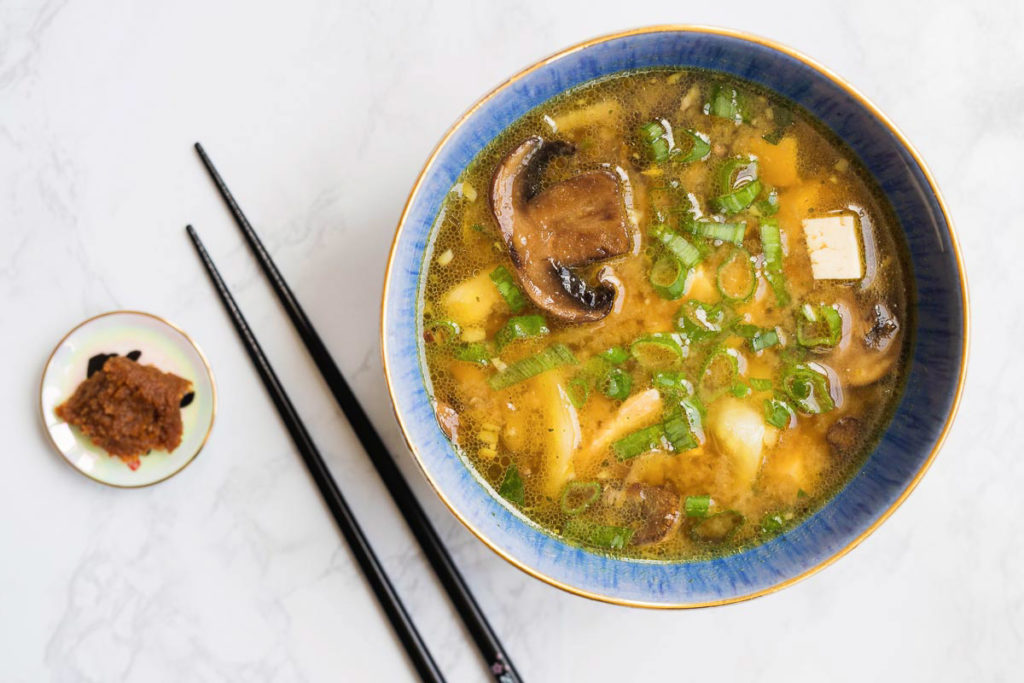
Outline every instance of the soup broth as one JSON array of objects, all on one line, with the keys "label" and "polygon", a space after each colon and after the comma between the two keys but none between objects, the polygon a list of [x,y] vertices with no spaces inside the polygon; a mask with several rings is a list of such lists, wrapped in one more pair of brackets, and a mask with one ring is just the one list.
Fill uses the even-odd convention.
[{"label": "soup broth", "polygon": [[855,473],[885,425],[900,391],[913,307],[898,223],[851,152],[801,109],[748,83],[701,70],[648,70],[620,74],[583,85],[543,104],[509,127],[472,161],[448,195],[436,222],[421,287],[420,311],[425,363],[439,424],[461,455],[506,503],[552,534],[591,550],[626,557],[682,561],[735,550],[781,533],[818,508]]}]

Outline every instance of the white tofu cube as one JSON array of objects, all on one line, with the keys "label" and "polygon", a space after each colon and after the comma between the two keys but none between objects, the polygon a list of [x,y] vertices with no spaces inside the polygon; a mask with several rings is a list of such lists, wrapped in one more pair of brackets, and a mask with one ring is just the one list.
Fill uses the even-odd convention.
[{"label": "white tofu cube", "polygon": [[863,265],[856,217],[848,214],[805,219],[802,222],[804,234],[809,253],[814,279],[855,280],[863,277]]}]

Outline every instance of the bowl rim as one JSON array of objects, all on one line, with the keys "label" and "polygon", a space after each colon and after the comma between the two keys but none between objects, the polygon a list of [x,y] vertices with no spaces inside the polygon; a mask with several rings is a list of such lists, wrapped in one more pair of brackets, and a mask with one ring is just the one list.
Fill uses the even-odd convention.
[{"label": "bowl rim", "polygon": [[[54,346],[44,364],[40,378],[38,400],[40,423],[49,442],[64,463],[80,474],[102,485],[118,489],[143,489],[151,487],[175,477],[196,460],[207,444],[212,433],[217,414],[217,387],[216,380],[207,357],[195,339],[182,328],[164,317],[151,313],[134,309],[118,309],[96,314],[80,322],[66,332]],[[117,315],[136,315],[155,320],[181,335],[198,355],[209,380],[211,388],[211,408],[210,421],[202,440],[194,452],[179,468],[156,480],[139,484],[115,484],[80,469],[70,462],[47,428],[43,397],[43,392],[51,363],[59,350],[74,333],[97,320]]]},{"label": "bowl rim", "polygon": [[[867,97],[838,74],[801,52],[779,42],[740,30],[696,24],[659,24],[624,30],[599,36],[574,44],[538,61],[514,74],[474,102],[447,130],[433,149],[416,178],[402,211],[389,252],[384,279],[380,325],[382,362],[389,398],[402,435],[420,470],[444,505],[473,535],[499,556],[521,571],[550,585],[575,595],[610,604],[657,609],[687,609],[718,606],[746,601],[778,591],[815,574],[848,554],[887,520],[915,489],[943,446],[958,413],[966,378],[970,345],[970,307],[966,272],[955,226],[933,174],[917,150],[898,127]],[[963,304],[963,323],[960,366],[954,396],[945,421],[931,452],[897,498],[877,519],[841,549],[814,566],[796,575],[754,592],[711,601],[688,603],[669,603],[624,599],[587,590],[562,582],[531,567],[501,548],[461,514],[437,484],[427,469],[416,445],[411,441],[405,421],[399,410],[388,359],[387,311],[397,247],[415,199],[442,149],[457,131],[486,103],[509,86],[537,70],[566,56],[595,45],[637,35],[672,32],[705,34],[742,40],[774,50],[799,61],[825,77],[852,97],[887,128],[919,167],[940,208],[948,229],[957,268]]]}]

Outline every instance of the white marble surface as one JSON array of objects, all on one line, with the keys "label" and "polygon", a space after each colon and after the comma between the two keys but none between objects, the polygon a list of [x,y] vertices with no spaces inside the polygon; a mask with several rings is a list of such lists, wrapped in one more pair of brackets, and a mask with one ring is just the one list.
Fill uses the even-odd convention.
[{"label": "white marble surface", "polygon": [[[679,680],[1018,680],[1024,665],[1024,374],[1019,351],[1024,334],[1020,159],[1024,157],[1024,16],[1020,3],[791,3],[780,0],[724,3],[468,2],[458,4],[295,0],[287,2],[0,1],[0,350],[4,371],[0,408],[6,448],[0,478],[0,679],[7,681],[180,681],[405,680],[412,672],[319,499],[195,259],[182,228],[189,221],[199,228],[451,681],[484,681],[482,666],[199,166],[189,145],[200,138],[218,163],[413,483],[525,677],[531,681],[630,680],[666,675]],[[568,44],[622,27],[674,21],[727,25],[771,36],[806,52],[850,79],[891,115],[928,158],[958,223],[972,287],[974,324],[972,370],[959,420],[921,487],[888,523],[839,564],[778,594],[723,609],[662,613],[611,607],[561,593],[517,571],[477,542],[441,505],[410,462],[386,398],[378,352],[379,295],[387,249],[408,189],[438,137],[469,103],[516,70]],[[118,308],[139,308],[169,317],[194,334],[211,359],[220,387],[219,417],[206,452],[182,474],[152,489],[130,491],[106,489],[74,473],[49,450],[34,413],[38,380],[47,352],[66,329],[87,316]],[[151,265],[130,265],[139,255],[151,255]]]}]

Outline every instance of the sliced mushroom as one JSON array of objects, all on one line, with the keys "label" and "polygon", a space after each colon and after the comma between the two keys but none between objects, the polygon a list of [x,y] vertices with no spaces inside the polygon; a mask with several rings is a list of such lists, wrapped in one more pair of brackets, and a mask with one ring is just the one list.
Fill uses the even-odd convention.
[{"label": "sliced mushroom", "polygon": [[623,488],[610,488],[606,490],[605,501],[608,505],[618,508],[626,518],[638,520],[638,524],[631,526],[635,529],[629,544],[636,546],[649,545],[663,541],[676,531],[681,521],[681,501],[679,495],[668,487],[639,483],[632,483]]},{"label": "sliced mushroom", "polygon": [[458,412],[451,405],[444,401],[439,401],[436,402],[435,413],[438,424],[448,440],[457,445],[458,441],[458,430],[460,422]]},{"label": "sliced mushroom", "polygon": [[597,321],[611,312],[616,290],[600,276],[597,284],[587,283],[574,269],[626,253],[630,246],[628,224],[618,177],[608,169],[583,173],[540,190],[541,175],[552,157],[573,154],[574,148],[568,143],[531,137],[510,153],[499,166],[493,177],[490,200],[492,209],[523,288],[536,305],[556,317],[572,322]]},{"label": "sliced mushroom", "polygon": [[862,438],[864,425],[858,418],[851,416],[844,416],[830,426],[826,434],[826,440],[832,450],[833,454],[844,460],[853,455]]},{"label": "sliced mushroom", "polygon": [[865,386],[878,381],[889,373],[899,356],[900,346],[897,342],[901,328],[896,317],[884,303],[873,300],[868,303],[855,299],[852,292],[849,297],[844,297],[838,302],[844,319],[843,338],[838,346],[828,353],[827,362],[847,384],[854,386]]}]

